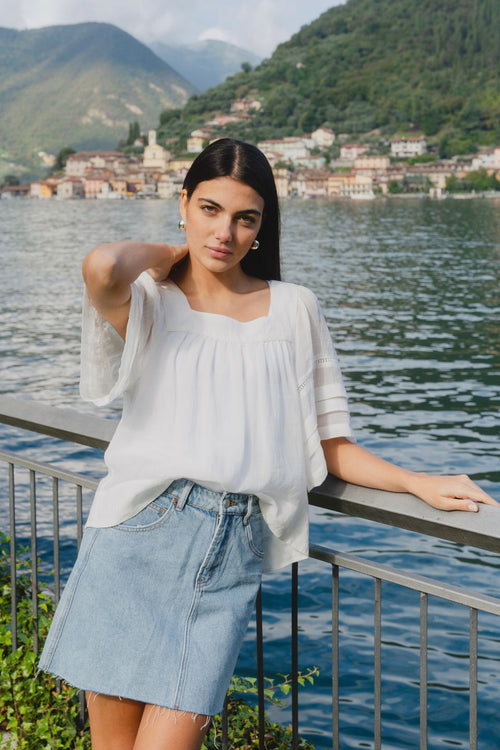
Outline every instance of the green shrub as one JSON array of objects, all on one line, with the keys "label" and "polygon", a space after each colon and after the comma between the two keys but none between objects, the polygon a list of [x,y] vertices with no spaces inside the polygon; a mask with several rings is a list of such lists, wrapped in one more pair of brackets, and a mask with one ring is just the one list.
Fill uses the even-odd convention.
[{"label": "green shrub", "polygon": [[[29,573],[30,563],[22,560],[24,549],[19,556],[16,590],[17,597],[18,647],[12,652],[10,558],[9,540],[0,532],[0,746],[3,738],[3,747],[21,750],[91,750],[88,722],[82,729],[79,719],[79,691],[37,670],[37,657],[34,651],[34,623],[31,600],[32,590]],[[249,750],[258,746],[258,710],[240,695],[257,695],[257,678],[233,677],[229,692],[229,748],[236,750]],[[291,729],[270,721],[266,716],[265,729],[265,750],[284,750],[291,747]],[[39,643],[43,644],[49,628],[55,605],[49,593],[41,591],[38,595],[38,623]],[[280,704],[277,694],[286,696],[292,687],[288,676],[281,675],[279,682],[265,678],[265,696],[267,701]],[[205,750],[220,748],[221,736],[221,716],[216,716],[213,720],[203,746]],[[317,672],[315,668],[299,676],[299,684],[312,683]],[[314,750],[313,746],[301,739],[299,746],[302,750]]]}]

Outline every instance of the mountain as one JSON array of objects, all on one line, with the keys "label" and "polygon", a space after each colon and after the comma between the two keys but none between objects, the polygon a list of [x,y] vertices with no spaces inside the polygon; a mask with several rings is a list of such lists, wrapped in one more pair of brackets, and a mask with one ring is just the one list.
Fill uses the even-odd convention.
[{"label": "mountain", "polygon": [[84,23],[21,31],[0,27],[0,154],[3,161],[19,162],[32,166],[39,164],[38,151],[57,153],[64,145],[78,149],[107,149],[116,147],[118,140],[127,136],[129,122],[138,120],[143,130],[154,125],[162,109],[182,106],[196,89],[146,46],[115,26],[101,23]]},{"label": "mountain", "polygon": [[175,45],[156,42],[150,44],[151,49],[161,58],[181,74],[184,78],[192,83],[198,90],[203,91],[224,81],[228,76],[238,72],[241,68],[242,63],[248,63],[253,67],[261,63],[261,58],[249,51],[228,43],[216,40],[206,40],[188,45]]},{"label": "mountain", "polygon": [[478,143],[500,142],[500,0],[349,0],[346,4],[333,7],[277,48],[272,56],[252,71],[235,75],[222,84],[190,99],[181,116],[187,127],[204,120],[215,111],[228,113],[232,99],[243,97],[259,97],[263,106],[250,124],[230,125],[232,133],[251,140],[303,133],[325,124],[339,133],[357,134],[379,129],[386,133],[417,130],[440,139],[451,139],[458,151],[464,152]]}]

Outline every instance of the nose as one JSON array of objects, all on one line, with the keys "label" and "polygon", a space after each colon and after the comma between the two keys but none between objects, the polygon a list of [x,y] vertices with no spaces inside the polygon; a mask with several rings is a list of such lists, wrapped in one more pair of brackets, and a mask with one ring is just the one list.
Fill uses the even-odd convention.
[{"label": "nose", "polygon": [[216,239],[222,243],[226,243],[230,241],[232,237],[231,223],[229,219],[225,217],[220,217],[220,220],[216,230]]}]

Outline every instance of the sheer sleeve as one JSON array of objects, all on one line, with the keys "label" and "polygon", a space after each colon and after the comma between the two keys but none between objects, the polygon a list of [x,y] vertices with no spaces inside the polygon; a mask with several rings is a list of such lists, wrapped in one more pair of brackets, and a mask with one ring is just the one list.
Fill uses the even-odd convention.
[{"label": "sheer sleeve", "polygon": [[321,483],[326,475],[326,464],[321,446],[321,440],[338,437],[353,439],[347,397],[337,356],[327,325],[318,302],[314,294],[304,287],[299,287],[296,327],[296,360],[297,386],[300,394],[306,449],[309,459],[309,483],[311,487]]},{"label": "sheer sleeve", "polygon": [[135,381],[140,373],[143,354],[151,335],[152,329],[159,310],[159,293],[157,285],[146,271],[131,286],[131,304],[125,341],[94,307],[86,290],[84,292],[82,319],[80,394],[82,398],[92,402],[99,406],[107,404],[124,393]]}]

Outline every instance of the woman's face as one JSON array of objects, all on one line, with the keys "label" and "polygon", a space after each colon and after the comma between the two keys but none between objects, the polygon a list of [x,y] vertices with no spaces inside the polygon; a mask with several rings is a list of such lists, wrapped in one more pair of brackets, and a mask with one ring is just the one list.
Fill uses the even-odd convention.
[{"label": "woman's face", "polygon": [[221,177],[199,183],[189,199],[185,190],[181,193],[180,213],[185,222],[186,238],[192,263],[198,263],[211,272],[218,273],[228,271],[236,267],[249,250],[261,227],[264,207],[264,200],[253,188],[230,177]]}]

